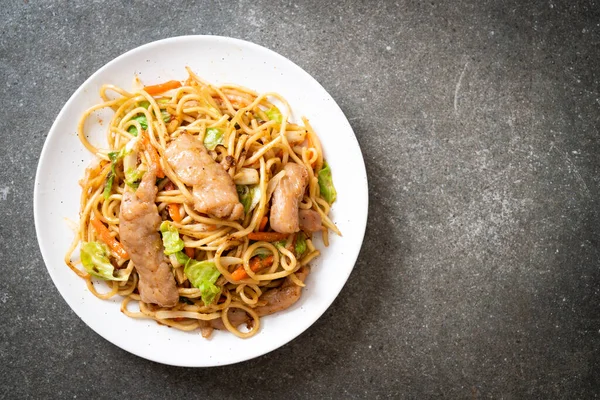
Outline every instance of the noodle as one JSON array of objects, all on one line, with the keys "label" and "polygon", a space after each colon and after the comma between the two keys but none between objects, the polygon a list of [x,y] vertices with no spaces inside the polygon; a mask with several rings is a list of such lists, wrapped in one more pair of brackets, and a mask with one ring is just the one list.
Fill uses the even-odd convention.
[{"label": "noodle", "polygon": [[[325,164],[320,141],[305,117],[299,125],[287,121],[292,111],[285,99],[276,93],[259,94],[237,85],[212,86],[187,68],[189,76],[183,84],[159,94],[150,95],[146,88],[133,93],[112,85],[103,85],[99,91],[103,102],[88,109],[78,122],[78,137],[85,148],[98,158],[80,181],[82,189],[78,232],[65,257],[66,264],[85,281],[88,288],[97,298],[106,299],[116,296],[122,297],[121,312],[132,318],[148,318],[183,331],[200,330],[205,338],[211,334],[213,327],[226,329],[238,337],[247,338],[256,334],[260,326],[259,309],[268,303],[268,294],[284,285],[305,286],[299,271],[321,253],[314,247],[312,234],[301,233],[289,234],[283,242],[250,241],[248,235],[262,230],[269,214],[272,194],[280,181],[286,174],[285,164],[294,163],[304,166],[308,172],[308,185],[299,206],[301,210],[314,210],[322,219],[321,231],[326,246],[329,242],[328,230],[341,234],[329,217],[330,203],[320,192],[319,173]],[[177,232],[192,260],[213,262],[218,278],[215,284],[220,292],[212,302],[205,304],[202,290],[194,286],[186,275],[185,264],[177,255],[168,255],[179,294],[179,302],[173,307],[167,308],[141,301],[138,274],[132,261],[121,255],[108,242],[120,243],[119,224],[121,203],[128,184],[127,145],[143,137],[150,145],[139,153],[142,175],[155,157],[165,177],[156,181],[158,189],[155,202],[162,220],[168,221]],[[232,221],[203,214],[194,209],[194,197],[190,188],[184,184],[167,161],[165,153],[168,143],[185,133],[203,143],[216,129],[222,136],[221,142],[208,153],[216,163],[221,164],[238,186],[258,191],[258,199],[247,211],[243,220]],[[87,243],[105,243],[109,248],[110,262],[117,273],[107,278],[107,290],[98,291],[98,275],[89,269],[85,259],[74,259],[75,250]],[[107,148],[98,148],[91,144],[85,132],[86,122],[97,110],[110,108],[115,113],[107,127]],[[239,315],[245,315],[243,321],[249,329],[241,331],[237,325]],[[299,255],[298,244],[304,239],[304,249]],[[131,304],[137,304],[139,311],[130,310]],[[99,222],[106,232],[97,231]],[[283,106],[281,112],[274,102]],[[85,269],[77,267],[81,262]]]}]

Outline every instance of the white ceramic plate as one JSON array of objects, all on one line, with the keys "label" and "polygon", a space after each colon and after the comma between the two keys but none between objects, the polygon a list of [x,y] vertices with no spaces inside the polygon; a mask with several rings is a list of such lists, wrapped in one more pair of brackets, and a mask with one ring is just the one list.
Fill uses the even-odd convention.
[{"label": "white ceramic plate", "polygon": [[[132,50],[111,61],[90,77],[72,96],[58,115],[45,142],[37,170],[34,197],[35,224],[40,248],[49,273],[62,296],[79,317],[96,332],[114,344],[136,355],[161,363],[182,366],[211,366],[231,364],[262,355],[283,345],[303,332],[325,312],[341,290],[355,264],[363,239],[367,220],[368,200],[367,177],[360,149],[351,127],[338,105],[320,84],[301,68],[277,53],[252,43],[230,38],[210,36],[184,36],[157,41]],[[205,340],[198,332],[187,333],[159,325],[153,321],[130,319],[119,311],[120,300],[105,301],[96,298],[88,291],[84,282],[65,265],[63,257],[74,235],[65,219],[78,220],[80,189],[78,182],[92,158],[77,138],[77,123],[85,109],[100,102],[98,91],[102,84],[111,83],[130,90],[135,73],[146,85],[174,79],[183,80],[188,78],[184,66],[189,66],[201,77],[215,84],[236,83],[260,92],[277,91],[289,101],[296,118],[303,115],[308,118],[321,139],[326,159],[331,166],[338,197],[332,209],[332,217],[344,236],[330,235],[330,246],[326,249],[318,239],[317,244],[323,254],[314,262],[300,301],[284,312],[263,318],[260,333],[249,339],[240,339],[227,332],[215,331],[211,339]],[[95,123],[92,117],[88,129],[96,145],[107,147],[104,141],[106,124]]]}]

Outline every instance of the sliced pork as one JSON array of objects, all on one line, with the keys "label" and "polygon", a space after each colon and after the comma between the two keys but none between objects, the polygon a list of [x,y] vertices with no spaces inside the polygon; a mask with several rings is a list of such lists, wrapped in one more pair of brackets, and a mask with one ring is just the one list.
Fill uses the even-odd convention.
[{"label": "sliced pork", "polygon": [[161,221],[155,201],[157,190],[155,185],[156,177],[155,171],[148,171],[144,175],[138,188],[135,192],[127,186],[123,196],[120,209],[120,226],[119,230],[121,242],[130,256],[139,276],[139,289],[141,298],[143,302],[156,304],[163,307],[171,307],[177,304],[179,296],[174,277],[165,255],[161,237],[158,232]]},{"label": "sliced pork", "polygon": [[238,220],[244,216],[244,209],[239,200],[234,181],[221,165],[213,160],[202,143],[188,134],[182,134],[168,145],[166,151],[166,158],[177,175],[185,184],[193,187],[192,193],[195,199],[194,208],[198,211],[219,218],[231,220]]},{"label": "sliced pork", "polygon": [[[269,290],[262,295],[260,299],[268,301],[266,305],[254,308],[254,311],[260,316],[269,315],[284,310],[290,307],[300,299],[302,288],[294,283],[290,278],[286,278],[280,287]],[[311,269],[307,266],[303,266],[295,273],[297,278],[301,281],[304,282]]]},{"label": "sliced pork", "polygon": [[[241,325],[250,321],[250,317],[248,315],[244,310],[237,308],[233,308],[228,311],[227,315],[231,325],[237,328]],[[217,318],[209,321],[206,321],[208,326],[214,329],[222,330],[226,330],[225,326],[221,318]]]},{"label": "sliced pork", "polygon": [[300,229],[299,214],[298,206],[303,197],[305,189],[308,183],[308,172],[304,166],[294,163],[287,163],[284,168],[286,172],[285,176],[280,180],[273,193],[270,215],[270,225],[273,230],[282,233],[292,233],[296,232]]},{"label": "sliced pork", "polygon": [[299,209],[299,225],[302,230],[309,233],[320,231],[322,223],[320,214],[316,211],[308,209],[308,210],[303,209]]}]

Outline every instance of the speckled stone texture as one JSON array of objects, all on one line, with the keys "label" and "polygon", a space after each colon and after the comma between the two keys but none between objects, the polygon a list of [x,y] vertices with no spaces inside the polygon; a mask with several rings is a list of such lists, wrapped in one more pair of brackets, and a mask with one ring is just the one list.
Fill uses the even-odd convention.
[{"label": "speckled stone texture", "polygon": [[[600,390],[600,217],[598,211],[600,134],[600,4],[596,1],[456,1],[320,2],[223,1],[192,5],[187,2],[71,2],[5,1],[0,10],[0,192],[2,275],[0,282],[0,398],[212,398],[490,398],[596,398]],[[47,131],[66,100],[89,75],[119,54],[152,40],[185,34],[215,34],[251,40],[283,54],[314,76],[334,97],[350,120],[362,148],[369,177],[370,216],[364,244],[354,272],[336,302],[313,327],[283,348],[252,361],[232,366],[199,370],[164,366],[133,356],[102,339],[75,316],[55,289],[41,259],[34,231],[32,199],[35,168]]]}]

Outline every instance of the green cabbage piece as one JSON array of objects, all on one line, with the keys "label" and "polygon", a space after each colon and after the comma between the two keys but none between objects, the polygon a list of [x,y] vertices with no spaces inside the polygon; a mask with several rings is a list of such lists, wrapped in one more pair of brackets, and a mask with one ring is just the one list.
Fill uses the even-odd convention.
[{"label": "green cabbage piece", "polygon": [[[142,128],[143,129],[147,129],[148,127],[148,122],[146,116],[143,114],[141,114],[131,119],[138,122]],[[128,132],[133,135],[136,136],[138,135],[138,131],[136,127],[132,125],[128,128]]]},{"label": "green cabbage piece", "polygon": [[283,116],[278,108],[274,106],[268,110],[265,111],[265,113],[269,119],[269,120],[273,120],[281,124],[283,120]]},{"label": "green cabbage piece", "polygon": [[180,251],[179,251],[175,253],[174,254],[174,255],[179,263],[180,264],[184,266],[186,265],[186,264],[190,259],[184,252]]},{"label": "green cabbage piece", "polygon": [[191,284],[191,285],[201,290],[201,298],[205,305],[209,305],[214,301],[216,296],[220,293],[221,289],[214,284],[220,275],[221,275],[213,261],[198,261],[187,256],[181,251],[179,251],[174,254],[178,262],[184,266],[184,272]]},{"label": "green cabbage piece", "polygon": [[115,277],[115,270],[109,259],[109,249],[105,244],[97,242],[83,242],[80,248],[81,261],[86,271],[93,276],[106,280],[123,281],[127,281],[129,277],[129,273],[125,274],[123,270],[118,270]]},{"label": "green cabbage piece", "polygon": [[258,248],[253,252],[252,257],[257,256],[262,260],[263,260],[269,256],[272,255],[272,252],[264,248]]},{"label": "green cabbage piece", "polygon": [[224,133],[222,129],[216,128],[208,128],[205,135],[204,140],[204,145],[207,150],[214,150],[218,145],[222,145],[224,142]]},{"label": "green cabbage piece", "polygon": [[[295,239],[295,243],[294,250],[297,257],[299,257],[304,254],[307,250],[306,236],[301,232],[296,235]],[[277,248],[285,248],[287,243],[287,239],[283,240],[272,243]]]},{"label": "green cabbage piece", "polygon": [[142,178],[145,173],[146,172],[138,169],[129,168],[125,173],[125,183],[129,186],[134,189],[137,189]]},{"label": "green cabbage piece", "polygon": [[321,196],[331,205],[336,199],[337,193],[333,183],[332,177],[331,170],[328,164],[324,161],[322,169],[318,173],[318,182],[320,189]]},{"label": "green cabbage piece", "polygon": [[285,248],[287,241],[287,239],[283,240],[282,240],[275,242],[273,242],[273,245],[277,248],[281,248],[279,247]]},{"label": "green cabbage piece", "polygon": [[220,293],[221,289],[215,285],[215,283],[221,274],[216,267],[214,262],[210,261],[199,261],[189,258],[184,268],[184,272],[192,285],[200,290],[202,300],[206,306],[207,305],[211,304]]},{"label": "green cabbage piece", "polygon": [[112,170],[108,173],[103,193],[103,196],[105,200],[109,198],[111,190],[113,185],[114,179],[114,174]]},{"label": "green cabbage piece", "polygon": [[116,166],[118,162],[125,154],[125,147],[121,151],[117,152],[110,152],[107,154],[111,162],[111,171],[108,173],[107,178],[103,192],[103,196],[105,200],[109,198],[110,194],[113,184],[116,173]]},{"label": "green cabbage piece", "polygon": [[[143,114],[139,114],[134,117],[130,120],[138,121],[140,125],[145,131],[148,127],[148,122],[146,116]],[[164,110],[161,110],[161,116],[164,122],[167,123],[171,120],[171,114]],[[137,137],[138,133],[136,126],[131,126],[127,129],[129,133]],[[151,103],[144,101],[139,104],[142,108],[148,109]]]},{"label": "green cabbage piece", "polygon": [[296,234],[295,252],[297,256],[298,257],[299,257],[305,253],[307,249],[307,244],[305,236],[303,233]]},{"label": "green cabbage piece", "polygon": [[164,253],[167,255],[175,254],[180,251],[184,249],[184,244],[183,240],[179,237],[179,233],[177,228],[167,221],[164,221],[160,226],[160,230],[162,234],[162,238],[164,247]]},{"label": "green cabbage piece", "polygon": [[241,203],[244,207],[244,211],[247,215],[251,211],[256,207],[260,201],[260,189],[258,185],[237,185],[236,187],[239,199]]}]

